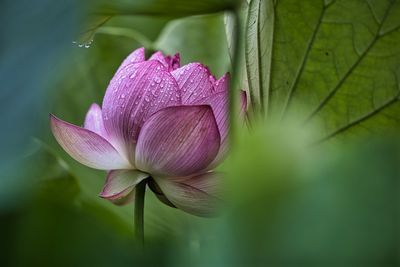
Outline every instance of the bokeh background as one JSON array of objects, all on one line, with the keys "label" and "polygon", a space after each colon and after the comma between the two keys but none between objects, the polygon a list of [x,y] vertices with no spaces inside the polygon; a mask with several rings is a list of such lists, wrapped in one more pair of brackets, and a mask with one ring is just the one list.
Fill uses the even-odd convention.
[{"label": "bokeh background", "polygon": [[[0,4],[1,37],[0,52],[1,109],[0,154],[0,266],[400,266],[399,184],[400,142],[398,133],[399,107],[392,107],[384,119],[379,117],[348,132],[351,138],[335,138],[319,144],[312,143],[333,124],[340,124],[339,113],[361,112],[367,101],[362,92],[355,91],[361,98],[341,96],[339,103],[329,109],[339,111],[318,119],[328,121],[323,127],[298,127],[298,117],[293,115],[285,123],[271,122],[257,117],[260,88],[254,88],[254,70],[245,70],[253,60],[270,54],[267,43],[281,43],[278,56],[297,59],[297,52],[313,33],[313,15],[316,10],[334,10],[326,18],[327,25],[338,18],[353,26],[353,32],[347,28],[321,28],[323,32],[317,47],[304,57],[310,57],[309,69],[327,69],[322,75],[329,82],[353,66],[345,48],[352,44],[340,40],[355,39],[356,51],[370,36],[368,32],[387,28],[390,33],[382,48],[376,48],[372,54],[381,60],[369,59],[375,66],[365,75],[374,80],[379,103],[388,92],[385,86],[400,86],[385,76],[385,67],[400,77],[399,47],[400,1],[316,1],[252,1],[221,0],[193,1],[176,0],[132,1],[100,1],[2,0]],[[74,161],[60,148],[51,135],[47,115],[53,113],[74,124],[81,125],[86,111],[93,102],[101,104],[108,83],[121,62],[132,51],[143,45],[149,54],[158,49],[170,54],[179,52],[183,63],[198,61],[206,64],[218,78],[229,70],[234,76],[230,95],[235,99],[240,88],[251,93],[255,106],[249,105],[249,118],[246,124],[237,121],[233,110],[232,153],[219,168],[226,173],[227,208],[219,218],[205,220],[162,205],[148,189],[145,204],[145,229],[146,251],[136,248],[133,238],[133,205],[118,207],[98,197],[105,178],[105,173],[87,168]],[[249,40],[253,40],[251,11],[256,2],[261,7],[273,4],[275,11],[278,39],[273,40],[259,32],[255,33],[267,49],[254,54]],[[318,91],[322,82],[317,76],[307,77],[307,72],[300,74],[299,90]],[[275,64],[276,77],[292,84],[294,75],[282,66],[291,62]],[[361,73],[345,90],[364,84]],[[373,18],[365,13],[368,6],[376,18],[375,26],[368,27]],[[381,27],[385,14],[392,26]],[[299,16],[310,24],[293,24]],[[335,60],[325,59],[332,51],[337,53]],[[270,29],[267,18],[259,29]],[[334,75],[329,62],[338,66]],[[298,34],[296,27],[303,27],[306,32]],[[382,50],[390,60],[382,59]]]}]

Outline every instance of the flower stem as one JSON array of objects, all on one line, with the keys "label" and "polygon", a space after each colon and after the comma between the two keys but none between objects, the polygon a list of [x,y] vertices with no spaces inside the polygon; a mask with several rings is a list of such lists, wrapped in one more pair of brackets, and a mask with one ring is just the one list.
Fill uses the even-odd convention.
[{"label": "flower stem", "polygon": [[147,182],[148,181],[144,180],[137,185],[136,185],[134,213],[134,222],[135,238],[137,242],[140,246],[144,246],[144,204],[146,185]]}]

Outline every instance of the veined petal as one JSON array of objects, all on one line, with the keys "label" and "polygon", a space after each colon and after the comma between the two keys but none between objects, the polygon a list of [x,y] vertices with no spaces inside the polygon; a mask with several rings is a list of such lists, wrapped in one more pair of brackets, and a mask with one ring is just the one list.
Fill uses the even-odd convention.
[{"label": "veined petal", "polygon": [[84,123],[84,128],[96,133],[106,139],[107,139],[107,134],[104,127],[101,108],[95,103],[93,103],[89,109],[86,115]]},{"label": "veined petal", "polygon": [[200,105],[198,106],[182,106],[165,108],[156,113],[148,119],[141,130],[136,149],[136,159],[135,163],[138,168],[149,173],[161,176],[186,176],[198,172],[208,166],[216,156],[219,149],[220,137],[216,122],[210,106],[206,105]]},{"label": "veined petal", "polygon": [[132,168],[128,161],[121,156],[118,152],[109,142],[99,135],[91,131],[71,124],[61,120],[50,114],[50,123],[53,134],[57,141],[70,156],[79,162],[87,166],[97,169],[105,170],[114,169],[128,169]]},{"label": "veined petal", "polygon": [[158,51],[154,53],[149,59],[150,60],[158,60],[168,71],[169,65],[169,59],[167,62],[167,59],[163,54],[161,51]]},{"label": "veined petal", "polygon": [[214,92],[213,83],[212,84],[213,79],[211,74],[207,67],[199,63],[191,63],[184,66],[171,72],[171,73],[175,78],[181,91],[182,99],[182,104],[191,104],[197,101],[202,98],[207,97]]},{"label": "veined petal", "polygon": [[225,73],[221,78],[214,83],[214,86],[215,92],[227,92],[227,95],[229,90],[230,75],[229,73]]},{"label": "veined petal", "polygon": [[98,195],[101,197],[110,200],[119,200],[124,198],[131,194],[137,184],[145,179],[150,176],[146,173],[141,172],[137,170],[114,170],[109,172],[104,186],[102,192]]},{"label": "veined petal", "polygon": [[103,102],[103,119],[105,128],[109,137],[113,144],[117,144],[118,149],[127,155],[131,162],[134,162],[134,153],[137,140],[140,130],[143,124],[149,117],[162,108],[181,104],[181,100],[176,82],[169,72],[167,72],[160,62],[155,60],[151,60],[140,63],[128,65],[114,76],[106,92]]},{"label": "veined petal", "polygon": [[137,63],[145,61],[145,49],[142,47],[133,51],[122,63],[117,71],[117,72],[124,68],[128,65],[130,64]]},{"label": "veined petal", "polygon": [[158,186],[169,201],[176,207],[191,214],[204,217],[210,217],[216,215],[222,203],[221,198],[221,178],[219,173],[207,173],[190,177],[184,180],[178,182],[167,178],[154,178]]},{"label": "veined petal", "polygon": [[228,144],[229,118],[229,97],[228,92],[227,90],[221,91],[210,96],[199,100],[195,104],[206,104],[210,105],[213,111],[214,116],[217,123],[221,139],[220,148],[218,154],[213,162],[210,167],[213,167],[218,164],[221,160],[226,154],[228,148]]}]

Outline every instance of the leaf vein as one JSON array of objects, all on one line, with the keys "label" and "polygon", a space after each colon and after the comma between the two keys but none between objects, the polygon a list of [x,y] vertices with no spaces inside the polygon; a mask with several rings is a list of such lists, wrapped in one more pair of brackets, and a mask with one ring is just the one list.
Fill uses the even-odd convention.
[{"label": "leaf vein", "polygon": [[316,25],[315,27],[312,35],[308,42],[306,50],[301,63],[296,73],[295,79],[293,81],[290,87],[288,95],[284,104],[283,110],[281,118],[284,119],[287,113],[289,107],[293,98],[294,93],[296,89],[301,76],[305,68],[306,63],[308,58],[308,56],[311,50],[317,34],[322,23],[323,18],[327,9],[330,5],[324,5],[322,9]]},{"label": "leaf vein", "polygon": [[383,18],[381,24],[380,24],[375,36],[372,40],[368,46],[361,55],[353,64],[345,74],[339,81],[336,85],[328,94],[306,118],[303,123],[304,124],[308,123],[317,113],[323,109],[323,108],[332,98],[339,90],[349,77],[362,61],[368,53],[378,40],[383,36],[379,34],[379,33],[385,21],[394,2],[391,2],[391,3],[387,9]]}]

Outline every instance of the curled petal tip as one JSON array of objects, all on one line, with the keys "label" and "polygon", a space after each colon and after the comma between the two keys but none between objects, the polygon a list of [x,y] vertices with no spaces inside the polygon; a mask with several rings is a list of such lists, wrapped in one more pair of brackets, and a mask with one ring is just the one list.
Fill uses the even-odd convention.
[{"label": "curled petal tip", "polygon": [[134,189],[137,184],[148,177],[148,174],[135,170],[115,170],[109,172],[107,176],[106,182],[102,190],[99,194],[100,197],[105,199],[112,200],[116,200],[124,198],[128,196]]},{"label": "curled petal tip", "polygon": [[135,50],[124,59],[124,60],[117,71],[118,72],[125,67],[130,64],[135,63],[139,63],[145,61],[145,51],[144,47],[141,47]]}]

